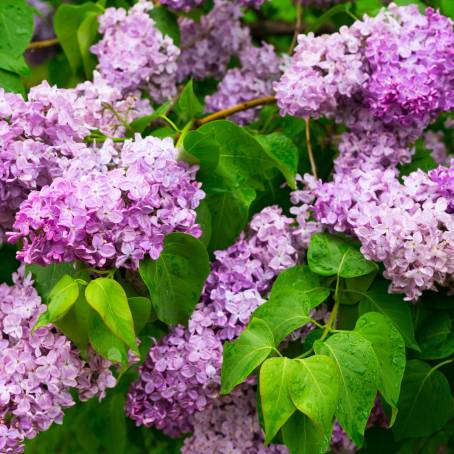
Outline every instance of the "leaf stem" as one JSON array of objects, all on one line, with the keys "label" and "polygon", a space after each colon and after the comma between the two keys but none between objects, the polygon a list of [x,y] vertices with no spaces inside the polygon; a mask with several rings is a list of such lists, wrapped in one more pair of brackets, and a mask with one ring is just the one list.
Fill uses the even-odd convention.
[{"label": "leaf stem", "polygon": [[311,167],[311,172],[313,176],[317,179],[318,178],[317,173],[317,169],[314,157],[311,143],[310,124],[310,118],[308,117],[306,118],[305,119],[305,127],[306,139],[307,151]]},{"label": "leaf stem", "polygon": [[302,6],[302,2],[301,0],[297,0],[296,5],[296,21],[293,35],[291,45],[290,45],[288,53],[291,55],[297,43],[297,38],[300,32],[301,32],[302,18],[302,13],[303,9]]},{"label": "leaf stem", "polygon": [[27,47],[27,50],[37,49],[55,46],[55,45],[59,45],[59,41],[58,38],[51,38],[53,39],[49,39],[40,41],[31,42]]},{"label": "leaf stem", "polygon": [[164,114],[162,114],[158,116],[160,118],[167,122],[172,128],[173,129],[178,133],[182,132],[180,130],[172,120]]},{"label": "leaf stem", "polygon": [[233,106],[229,108],[221,110],[217,112],[211,114],[199,119],[195,119],[195,125],[200,126],[209,122],[227,117],[241,111],[247,110],[251,108],[263,105],[275,103],[276,101],[275,96],[264,96],[266,97],[255,98]]}]

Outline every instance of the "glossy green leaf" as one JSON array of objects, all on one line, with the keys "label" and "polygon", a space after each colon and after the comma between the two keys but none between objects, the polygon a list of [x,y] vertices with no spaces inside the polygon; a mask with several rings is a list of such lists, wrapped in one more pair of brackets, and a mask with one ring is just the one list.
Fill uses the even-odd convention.
[{"label": "glossy green leaf", "polygon": [[19,75],[15,73],[1,69],[0,70],[0,87],[4,89],[5,91],[10,92],[19,93],[25,96],[25,88],[23,83]]},{"label": "glossy green leaf", "polygon": [[181,122],[186,123],[193,119],[197,116],[203,112],[203,106],[198,99],[194,92],[193,83],[192,78],[185,86],[175,106],[175,110]]},{"label": "glossy green leaf", "polygon": [[47,266],[35,265],[36,264],[26,266],[26,273],[31,272],[33,277],[35,287],[45,303],[49,302],[50,293],[63,276],[69,275],[75,278],[79,276],[74,264],[70,263],[62,263],[60,264],[51,264]]},{"label": "glossy green leaf", "polygon": [[261,404],[264,420],[266,438],[264,442],[269,443],[296,409],[291,399],[288,387],[290,383],[289,378],[296,375],[295,367],[298,370],[298,364],[293,360],[282,357],[268,358],[262,365],[260,369],[260,386]]},{"label": "glossy green leaf", "polygon": [[12,56],[4,52],[0,52],[0,69],[1,69],[22,75],[27,75],[30,73],[30,69],[24,59],[23,55],[17,56]]},{"label": "glossy green leaf", "polygon": [[20,56],[26,49],[32,37],[33,31],[33,11],[26,0],[0,0],[0,51],[11,56]]},{"label": "glossy green leaf", "polygon": [[392,294],[388,294],[388,283],[384,281],[376,281],[367,292],[356,292],[361,298],[359,308],[360,315],[370,312],[378,312],[383,314],[390,318],[393,323],[400,332],[405,341],[407,347],[411,348],[418,351],[420,350],[416,341],[414,333],[414,326],[412,316],[408,302],[404,301],[402,295]]},{"label": "glossy green leaf", "polygon": [[166,236],[164,243],[164,248],[157,260],[147,259],[141,261],[139,270],[142,278],[149,290],[153,306],[159,319],[168,324],[186,323],[199,299],[205,281],[209,273],[210,268],[208,255],[201,241],[191,235],[180,233],[173,233]]},{"label": "glossy green leaf", "polygon": [[157,29],[161,31],[165,35],[169,36],[177,47],[180,43],[180,32],[179,27],[177,21],[177,16],[167,8],[162,6],[154,6],[149,12],[150,17],[154,20]]},{"label": "glossy green leaf", "polygon": [[421,311],[422,314],[419,318],[420,320],[418,324],[417,337],[418,344],[421,349],[421,353],[417,356],[421,359],[441,359],[449,356],[454,353],[454,341],[453,322],[448,311]]},{"label": "glossy green leaf", "polygon": [[152,304],[149,298],[144,297],[140,296],[134,296],[132,297],[128,297],[128,303],[133,317],[135,333],[139,334],[148,322],[149,322],[152,315]]},{"label": "glossy green leaf", "polygon": [[308,250],[308,263],[310,268],[313,272],[323,276],[330,276],[337,275],[343,278],[352,278],[369,274],[377,269],[377,265],[373,262],[366,260],[361,253],[358,246],[354,244],[349,240],[336,236],[325,233],[317,233],[312,236]]},{"label": "glossy green leaf", "polygon": [[429,436],[443,427],[453,415],[453,404],[449,382],[441,371],[419,360],[409,360],[407,364],[398,405],[399,411],[393,430],[397,440],[408,438]]},{"label": "glossy green leaf", "polygon": [[379,382],[379,367],[376,355],[370,342],[363,337],[353,332],[337,333],[330,337],[325,342],[317,341],[313,344],[317,354],[324,354],[331,357],[338,367],[340,382],[339,402],[336,412],[336,417],[342,427],[356,445],[361,446],[365,429],[370,412],[374,404]]},{"label": "glossy green leaf", "polygon": [[361,299],[361,294],[366,292],[370,287],[375,279],[377,272],[375,271],[366,275],[348,279],[346,279],[344,284],[347,291],[341,292],[341,304],[357,304]]},{"label": "glossy green leaf", "polygon": [[97,41],[98,35],[98,12],[93,12],[87,14],[80,24],[77,30],[77,38],[82,62],[86,77],[90,79],[97,62],[95,57],[90,50],[91,46]]},{"label": "glossy green leaf", "polygon": [[453,4],[452,0],[440,0],[440,6],[442,14],[443,14],[451,18],[452,19],[454,19],[454,2]]},{"label": "glossy green leaf", "polygon": [[308,416],[319,432],[321,439],[331,432],[335,413],[339,399],[340,387],[340,381],[338,369],[334,361],[330,357],[323,355],[315,355],[308,358],[293,360],[297,365],[292,368],[289,390],[291,398],[297,409],[304,414]]},{"label": "glossy green leaf", "polygon": [[207,203],[205,199],[200,202],[200,203],[196,210],[197,215],[196,220],[197,224],[199,224],[202,230],[202,235],[200,238],[201,241],[207,248],[210,242],[212,234],[212,217]]},{"label": "glossy green leaf", "polygon": [[132,315],[129,306],[126,294],[121,285],[113,279],[105,278],[99,278],[90,282],[86,288],[85,293],[86,300],[94,310],[98,313],[105,324],[114,334],[125,342],[131,350],[138,353]]},{"label": "glossy green leaf", "polygon": [[304,300],[309,304],[310,308],[314,308],[323,302],[329,296],[330,290],[321,284],[319,276],[315,274],[305,265],[297,265],[281,272],[275,281],[271,290],[270,299],[275,297],[283,291],[297,291],[301,293]]},{"label": "glossy green leaf", "polygon": [[245,187],[217,193],[208,194],[206,200],[212,219],[212,228],[211,239],[209,246],[211,251],[224,249],[233,243],[244,229],[249,219],[249,209],[256,196],[256,192],[252,188],[246,187]]},{"label": "glossy green leaf", "polygon": [[285,177],[288,184],[291,189],[296,189],[296,176],[298,169],[298,162],[299,152],[293,141],[283,134],[278,132],[275,132],[267,135],[259,135],[255,136],[256,140],[260,143],[267,154],[276,164],[276,165]]},{"label": "glossy green leaf", "polygon": [[98,314],[92,310],[89,327],[89,341],[94,350],[103,357],[113,362],[120,363],[124,365],[128,365],[128,348],[125,342],[115,335],[113,333],[106,325]]},{"label": "glossy green leaf", "polygon": [[[76,73],[83,63],[81,50],[79,42],[78,33],[79,28],[85,20],[87,16],[98,15],[102,13],[101,7],[92,2],[88,2],[78,5],[73,5],[64,3],[59,6],[54,16],[54,28],[56,35],[74,73]],[[90,37],[83,37],[84,49],[86,44],[85,40]],[[86,23],[84,27],[88,27],[89,23]]]},{"label": "glossy green leaf", "polygon": [[224,349],[221,376],[221,393],[226,394],[230,393],[234,387],[243,382],[269,355],[274,348],[274,339],[273,334],[268,325],[262,320],[253,318],[247,327],[235,341],[224,343]]},{"label": "glossy green leaf", "polygon": [[79,297],[79,284],[69,275],[64,275],[51,290],[49,296],[49,301],[45,312],[41,313],[36,323],[33,328],[33,331],[56,321],[64,316],[69,310]]},{"label": "glossy green leaf", "polygon": [[325,438],[320,437],[320,433],[312,422],[307,416],[297,410],[288,420],[282,429],[283,441],[288,448],[291,454],[320,454],[325,453],[330,443],[331,433]]},{"label": "glossy green leaf", "polygon": [[84,292],[79,292],[79,296],[77,300],[63,317],[55,322],[56,327],[61,331],[86,355],[86,352],[89,340],[88,337],[89,326],[91,317],[94,312],[93,310],[86,301]]},{"label": "glossy green leaf", "polygon": [[406,360],[405,353],[405,342],[401,335],[389,318],[377,312],[368,312],[359,318],[356,324],[355,332],[366,338],[371,344],[377,357],[379,365],[379,391],[384,398],[392,408],[392,417],[390,423],[392,425],[397,414],[397,405],[399,397],[402,379],[404,374]]}]

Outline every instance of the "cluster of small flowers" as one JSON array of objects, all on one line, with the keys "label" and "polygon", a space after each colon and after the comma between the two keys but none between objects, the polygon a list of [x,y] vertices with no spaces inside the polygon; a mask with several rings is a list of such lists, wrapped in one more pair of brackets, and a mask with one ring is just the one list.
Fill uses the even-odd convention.
[{"label": "cluster of small flowers", "polygon": [[165,101],[176,94],[177,68],[177,62],[180,52],[170,37],[162,34],[157,28],[153,19],[149,16],[149,12],[153,7],[152,2],[142,0],[127,11],[122,8],[108,8],[99,18],[100,32],[103,36],[101,40],[91,47],[91,51],[98,57],[99,63],[97,67],[103,78],[111,85],[118,88],[124,93],[134,93],[139,89],[146,90],[154,101],[158,103]]},{"label": "cluster of small flowers", "polygon": [[194,427],[192,436],[185,439],[181,454],[199,454],[205,452],[213,454],[238,453],[259,454],[288,454],[288,449],[282,445],[270,445],[265,447],[263,433],[259,424],[256,408],[256,393],[253,387],[241,386],[229,395],[215,401],[211,409],[195,414],[193,423]]},{"label": "cluster of small flowers", "polygon": [[39,191],[33,191],[19,209],[14,225],[15,232],[8,232],[11,243],[23,238],[23,246],[16,256],[26,263],[37,263],[45,265],[50,263],[80,260],[92,266],[121,266],[137,269],[139,261],[148,254],[154,259],[158,258],[163,246],[164,235],[175,231],[184,232],[200,237],[201,231],[195,220],[196,216],[195,209],[204,195],[195,179],[196,168],[177,160],[178,151],[170,138],[161,139],[150,136],[144,139],[137,135],[135,139],[126,141],[121,150],[121,157],[116,167],[105,172],[95,171],[79,175],[75,178],[59,177]]},{"label": "cluster of small flowers", "polygon": [[[263,42],[262,47],[246,46],[240,53],[241,68],[229,69],[218,86],[217,91],[212,95],[205,98],[205,111],[211,112],[227,108],[250,99],[271,95],[273,94],[273,82],[279,78],[281,72],[280,67],[282,63],[282,59],[276,55],[272,45]],[[258,109],[249,109],[231,116],[232,120],[242,124],[250,123],[257,117],[258,111]]]},{"label": "cluster of small flowers", "polygon": [[215,0],[213,9],[206,15],[202,16],[198,22],[189,18],[180,17],[179,21],[181,36],[181,54],[178,66],[178,77],[181,82],[188,77],[199,79],[209,77],[222,77],[225,73],[231,57],[238,54],[245,45],[250,45],[250,38],[248,29],[242,26],[240,20],[243,14],[239,5],[228,0]]},{"label": "cluster of small flowers", "polygon": [[109,368],[110,363],[92,354],[88,363],[81,360],[79,352],[66,337],[51,327],[42,327],[32,334],[31,330],[39,315],[45,308],[33,286],[30,276],[25,277],[23,270],[13,276],[14,286],[0,285],[0,452],[7,454],[23,453],[23,442],[25,438],[33,438],[41,431],[47,430],[53,422],[61,423],[63,418],[63,409],[75,404],[70,392],[71,387],[77,389],[82,400],[86,400],[94,396],[104,397],[106,389],[115,386],[116,381]]},{"label": "cluster of small flowers", "polygon": [[401,7],[392,4],[373,18],[366,16],[349,27],[342,27],[338,33],[316,37],[311,33],[299,36],[297,48],[289,66],[280,81],[275,83],[276,97],[282,114],[317,117],[326,116],[345,123],[352,131],[361,135],[367,132],[384,133],[388,132],[394,135],[395,146],[399,151],[420,136],[425,127],[442,112],[450,110],[454,105],[454,34],[451,20],[428,8],[425,15],[421,15],[416,5]]},{"label": "cluster of small flowers", "polygon": [[140,370],[140,379],[131,387],[125,412],[138,424],[156,427],[173,436],[192,430],[194,414],[207,409],[218,395],[220,379],[219,375],[222,359],[222,342],[238,336],[248,323],[251,313],[262,303],[274,279],[280,271],[294,265],[297,259],[297,252],[293,246],[290,228],[292,220],[284,216],[278,207],[270,207],[253,217],[248,235],[243,235],[235,244],[225,251],[218,251],[209,276],[200,302],[191,316],[188,328],[177,326],[171,333],[152,347],[145,363]]},{"label": "cluster of small flowers", "polygon": [[362,243],[361,251],[368,259],[383,262],[385,269],[384,276],[391,281],[390,292],[405,293],[407,300],[417,300],[424,290],[435,290],[437,285],[446,285],[448,277],[454,273],[454,160],[449,167],[440,167],[427,173],[419,170],[404,178],[403,184],[398,181],[396,169],[391,168],[365,171],[353,169],[349,178],[344,174],[335,174],[332,182],[324,183],[306,175],[304,180],[308,188],[304,191],[298,191],[292,195],[293,203],[302,204],[295,209],[299,217],[300,227],[304,235],[305,223],[312,218],[319,223],[319,228],[324,227],[336,231],[354,234]]},{"label": "cluster of small flowers", "polygon": [[132,96],[123,98],[118,90],[108,86],[99,74],[95,73],[93,82],[85,82],[73,89],[59,89],[44,82],[30,90],[27,102],[19,94],[7,93],[0,89],[0,242],[3,236],[3,229],[11,228],[14,213],[31,190],[39,189],[64,173],[64,169],[69,166],[71,161],[78,160],[84,171],[92,167],[104,166],[111,159],[109,155],[114,154],[116,150],[108,143],[99,154],[95,146],[90,147],[82,141],[93,130],[99,130],[107,135],[114,134],[119,136],[125,133],[121,118],[126,122],[151,111],[148,102],[139,100]]},{"label": "cluster of small flowers", "polygon": [[203,4],[203,0],[162,0],[160,3],[176,11],[182,11],[187,12]]}]

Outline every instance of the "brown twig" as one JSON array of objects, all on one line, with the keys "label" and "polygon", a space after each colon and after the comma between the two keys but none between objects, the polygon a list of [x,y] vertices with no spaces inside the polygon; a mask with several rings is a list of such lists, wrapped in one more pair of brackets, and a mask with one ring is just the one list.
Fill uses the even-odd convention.
[{"label": "brown twig", "polygon": [[296,20],[293,37],[292,40],[288,53],[291,55],[292,54],[297,42],[297,38],[301,31],[302,23],[302,4],[301,0],[297,0],[296,5]]},{"label": "brown twig", "polygon": [[27,50],[44,48],[54,46],[59,44],[59,42],[58,38],[54,38],[46,40],[32,42],[28,45]]},{"label": "brown twig", "polygon": [[268,37],[270,35],[292,35],[294,32],[294,27],[293,23],[288,22],[284,21],[260,20],[260,21],[249,24],[248,25],[254,38],[261,39]]},{"label": "brown twig", "polygon": [[310,126],[310,120],[309,118],[305,118],[305,125],[306,139],[307,151],[311,167],[311,171],[313,176],[318,179],[317,173],[317,169],[314,157],[311,143]]},{"label": "brown twig", "polygon": [[255,107],[263,105],[275,103],[276,100],[274,96],[268,96],[249,100],[244,102],[233,106],[229,108],[225,109],[219,111],[204,117],[196,120],[196,125],[200,126],[209,122],[220,119],[225,118],[238,112],[246,110]]}]

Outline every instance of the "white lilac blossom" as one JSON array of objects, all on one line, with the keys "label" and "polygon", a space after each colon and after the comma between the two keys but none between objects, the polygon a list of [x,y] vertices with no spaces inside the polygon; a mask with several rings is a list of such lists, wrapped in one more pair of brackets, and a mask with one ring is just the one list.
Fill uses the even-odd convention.
[{"label": "white lilac blossom", "polygon": [[[280,67],[282,63],[282,59],[276,55],[272,45],[263,42],[262,47],[248,46],[240,52],[240,57],[241,67],[228,70],[224,77],[219,84],[216,92],[205,99],[205,111],[210,112],[224,109],[248,100],[273,94],[273,82],[277,80],[281,72]],[[242,111],[230,117],[231,119],[241,124],[250,123],[257,117],[259,108]]]},{"label": "white lilac blossom", "polygon": [[154,426],[173,436],[193,430],[193,414],[208,409],[219,393],[223,341],[236,338],[246,326],[253,311],[263,303],[275,277],[283,270],[294,265],[297,259],[297,250],[293,247],[290,229],[291,219],[284,216],[278,207],[270,207],[253,217],[247,235],[243,234],[235,244],[225,251],[216,251],[216,259],[212,266],[212,271],[207,280],[201,300],[190,318],[188,327],[178,326],[151,348],[145,364],[140,368],[140,379],[131,386],[125,412],[139,425]]},{"label": "white lilac blossom", "polygon": [[23,240],[23,245],[17,254],[18,258],[26,263],[48,264],[58,262],[68,262],[79,260],[96,267],[113,266],[137,269],[139,261],[148,254],[154,259],[158,258],[162,250],[165,234],[177,231],[199,236],[202,232],[196,221],[196,209],[204,195],[200,183],[195,181],[196,168],[177,160],[178,151],[170,138],[161,139],[150,136],[143,139],[137,135],[135,139],[124,142],[118,163],[115,167],[104,172],[97,170],[71,177],[66,175],[57,178],[49,185],[43,186],[40,191],[33,191],[21,205],[14,223],[14,232],[8,233],[9,241]]},{"label": "white lilac blossom", "polygon": [[51,424],[63,422],[64,409],[75,404],[70,392],[72,388],[77,390],[81,399],[86,400],[94,396],[104,397],[106,389],[115,386],[116,382],[109,368],[110,363],[91,352],[87,363],[80,358],[80,353],[65,336],[50,326],[40,328],[33,333],[31,331],[40,313],[46,310],[32,284],[31,276],[25,276],[22,269],[12,277],[15,283],[11,286],[0,284],[0,452],[7,454],[23,453],[23,443],[26,438],[33,438],[40,432],[48,429]]},{"label": "white lilac blossom", "polygon": [[[414,140],[439,113],[449,111],[454,105],[454,33],[452,29],[452,21],[430,8],[422,15],[416,5],[401,7],[392,4],[373,18],[364,15],[363,21],[357,21],[350,27],[343,26],[337,33],[315,37],[312,33],[298,36],[298,44],[291,62],[280,81],[275,84],[276,97],[282,113],[304,117],[309,116],[315,117],[326,116],[345,122],[352,129],[359,129],[365,118],[381,123],[383,128],[404,130],[409,139]],[[365,115],[355,115],[358,110],[364,110]]]},{"label": "white lilac blossom", "polygon": [[201,17],[199,22],[185,17],[180,17],[179,22],[181,34],[181,53],[178,64],[178,80],[182,81],[189,77],[200,79],[208,77],[222,77],[225,73],[231,57],[238,54],[245,45],[250,45],[250,38],[248,30],[241,23],[242,12],[239,5],[228,0],[215,0],[213,9],[207,14]]},{"label": "white lilac blossom", "polygon": [[102,39],[91,47],[91,51],[98,57],[99,63],[97,67],[103,78],[111,85],[119,89],[123,93],[134,93],[139,89],[147,91],[152,99],[158,103],[165,101],[176,94],[177,60],[180,52],[170,37],[161,33],[148,13],[153,7],[152,3],[147,1],[141,1],[127,11],[122,8],[107,8],[99,20]]}]

